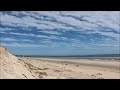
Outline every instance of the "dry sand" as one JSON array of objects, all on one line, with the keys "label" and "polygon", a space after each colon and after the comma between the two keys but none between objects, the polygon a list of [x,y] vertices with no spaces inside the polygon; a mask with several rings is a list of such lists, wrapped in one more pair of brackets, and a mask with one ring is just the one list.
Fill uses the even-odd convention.
[{"label": "dry sand", "polygon": [[0,44],[0,79],[120,79],[120,60],[116,61],[115,60],[111,61],[104,60],[100,60],[94,59],[96,60],[84,59],[85,60],[79,59],[65,59],[41,58],[27,58],[17,57],[12,54],[2,46]]},{"label": "dry sand", "polygon": [[42,72],[46,74],[44,75],[43,73],[42,78],[45,79],[120,79],[120,63],[119,61],[115,61],[99,60],[95,59],[97,60],[82,59],[84,60],[80,59],[73,59],[67,60],[69,59],[61,59],[45,58],[22,58],[23,61],[30,64],[34,67],[36,67],[35,71],[38,72]]},{"label": "dry sand", "polygon": [[26,79],[31,78],[32,79],[37,78],[35,74],[33,72],[32,73],[30,69],[25,66],[26,64],[22,61],[18,60],[18,58],[13,55],[2,46],[0,44],[0,79]]}]

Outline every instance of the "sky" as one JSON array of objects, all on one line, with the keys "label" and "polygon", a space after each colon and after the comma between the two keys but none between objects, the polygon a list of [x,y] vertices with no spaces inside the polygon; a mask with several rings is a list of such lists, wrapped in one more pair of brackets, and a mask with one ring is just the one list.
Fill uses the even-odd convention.
[{"label": "sky", "polygon": [[4,46],[8,49],[14,54],[31,55],[83,55],[104,54],[119,54],[120,32],[120,11],[0,11],[0,44]]}]

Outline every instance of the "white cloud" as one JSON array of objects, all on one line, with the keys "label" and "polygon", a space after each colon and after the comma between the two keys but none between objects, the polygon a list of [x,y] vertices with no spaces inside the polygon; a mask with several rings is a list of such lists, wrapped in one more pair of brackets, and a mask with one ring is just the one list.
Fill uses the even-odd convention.
[{"label": "white cloud", "polygon": [[5,28],[0,27],[0,33],[1,31],[5,31],[14,30],[10,28],[8,28],[5,27]]},{"label": "white cloud", "polygon": [[1,38],[0,40],[3,41],[18,41],[16,39],[10,38]]},{"label": "white cloud", "polygon": [[[108,11],[109,12],[101,11],[102,12],[98,11],[68,11],[70,12],[64,11],[60,12],[52,11],[53,12],[45,11],[29,11],[25,12],[25,11],[20,12],[16,12],[12,11],[12,13],[17,15],[22,14],[27,16],[25,16],[20,18],[18,17],[6,14],[0,16],[1,20],[2,23],[5,24],[10,25],[11,22],[14,25],[12,26],[16,25],[22,27],[36,27],[38,29],[66,29],[71,30],[71,29],[73,30],[74,28],[72,26],[79,28],[81,28],[85,30],[91,30],[95,29],[100,25],[104,27],[108,27],[116,30],[117,32],[119,29],[119,24],[120,26],[119,21],[120,17],[119,14],[120,12],[118,11],[112,11],[114,12]],[[81,16],[83,20],[88,20],[86,21],[81,21],[73,17],[81,18]],[[70,16],[63,16],[65,15],[72,15]],[[52,18],[47,20],[46,19],[46,18]],[[36,17],[40,19],[35,19]],[[43,19],[40,18],[42,17]],[[53,21],[50,20],[52,19]],[[45,16],[47,17],[44,17]]]},{"label": "white cloud", "polygon": [[40,20],[34,19],[34,18],[29,16],[25,16],[21,18],[14,16],[6,14],[0,16],[1,20],[2,23],[0,24],[13,26],[17,27],[15,26],[22,27],[36,27],[38,29],[59,29],[57,28],[62,29],[72,29],[72,27],[67,27],[64,25],[57,22],[53,22],[44,20]]},{"label": "white cloud", "polygon": [[107,33],[103,32],[97,32],[101,35],[112,37],[118,40],[120,39],[120,34],[118,34],[111,32],[105,32]]},{"label": "white cloud", "polygon": [[5,46],[18,47],[47,47],[45,45],[41,45],[31,44],[26,44],[16,43],[12,43],[6,44],[8,43],[1,43],[1,45]]},{"label": "white cloud", "polygon": [[60,35],[61,33],[57,31],[47,30],[43,30],[38,32],[48,33],[46,34],[51,34]]},{"label": "white cloud", "polygon": [[71,12],[63,12],[62,14],[66,15],[70,15],[78,17],[84,16],[86,16],[82,18],[88,21],[97,25],[98,22],[102,22],[99,24],[103,26],[109,27],[118,31],[119,30],[120,20],[119,22],[120,18],[120,12],[118,11],[106,11],[108,12],[104,11],[88,11],[90,12],[86,11],[84,11],[78,12],[80,11],[76,12],[77,11],[73,12],[75,11]]},{"label": "white cloud", "polygon": [[18,41],[22,42],[20,41],[26,41],[29,42],[27,41],[32,42],[31,40],[27,39],[21,39],[17,40],[19,39],[9,38],[0,38],[1,41],[14,41],[14,42]]},{"label": "white cloud", "polygon": [[22,33],[18,33],[10,32],[9,34],[17,35],[24,36],[36,36],[34,34],[30,34]]},{"label": "white cloud", "polygon": [[[120,12],[118,11],[88,11],[64,11],[60,12],[54,11],[21,11],[17,12],[15,11],[11,11],[12,14],[11,15],[6,13],[7,14],[2,14],[2,12],[0,12],[0,17],[1,25],[9,26],[14,27],[20,27],[24,29],[24,30],[28,30],[32,27],[37,28],[34,30],[38,30],[38,32],[39,35],[37,35],[31,32],[32,33],[28,33],[8,32],[10,33],[6,32],[14,29],[10,28],[4,27],[6,28],[0,27],[0,33],[6,33],[8,34],[17,35],[29,37],[31,36],[32,37],[40,39],[47,39],[49,40],[54,39],[58,40],[58,39],[67,41],[69,38],[66,37],[67,35],[63,37],[58,37],[63,33],[61,33],[56,30],[67,31],[76,31],[82,33],[80,32],[87,34],[99,33],[101,35],[112,37],[118,40],[119,40],[119,33],[109,32],[102,32],[101,29],[103,27],[111,28],[114,31],[120,32]],[[71,41],[71,42],[73,41],[77,43],[76,44],[76,45],[81,44],[81,43],[82,42],[78,43],[80,41],[76,39]],[[42,32],[48,34],[53,34],[51,35],[41,35],[39,32]],[[11,39],[6,38],[6,41],[13,41],[15,40]],[[21,15],[24,15],[21,17],[17,17]],[[20,45],[18,44],[17,44],[18,46]],[[23,40],[26,41],[28,40]],[[81,35],[80,37],[82,37]],[[16,45],[15,43],[14,45]],[[73,46],[75,46],[74,44]]]},{"label": "white cloud", "polygon": [[44,35],[39,35],[28,33],[30,34],[26,33],[19,33],[11,32],[8,34],[17,35],[29,37],[33,37],[46,39],[58,39],[59,37],[51,35],[48,36]]}]

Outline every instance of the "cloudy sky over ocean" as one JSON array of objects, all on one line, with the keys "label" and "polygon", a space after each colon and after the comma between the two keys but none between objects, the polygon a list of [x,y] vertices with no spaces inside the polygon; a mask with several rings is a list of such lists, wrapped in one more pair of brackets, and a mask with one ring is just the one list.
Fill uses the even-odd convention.
[{"label": "cloudy sky over ocean", "polygon": [[0,43],[4,46],[6,46],[9,50],[15,54],[46,55],[74,55],[93,54],[117,54],[119,53],[120,33],[120,12],[118,11],[17,11],[1,11],[0,14]]}]

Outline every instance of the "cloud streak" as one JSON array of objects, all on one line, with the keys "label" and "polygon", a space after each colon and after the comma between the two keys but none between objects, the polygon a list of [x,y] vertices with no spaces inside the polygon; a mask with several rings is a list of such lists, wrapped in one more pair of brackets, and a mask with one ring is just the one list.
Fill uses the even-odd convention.
[{"label": "cloud streak", "polygon": [[[39,45],[32,45],[29,43],[28,44],[24,43],[24,45],[21,45],[15,42],[18,42],[19,36],[21,37],[20,41],[22,42],[36,42],[40,43],[44,42],[44,46],[48,46],[49,43],[54,46],[67,45],[65,46],[81,47],[89,44],[87,42],[92,45],[101,46],[110,46],[113,44],[106,43],[105,39],[109,39],[109,42],[113,43],[117,45],[118,45],[120,36],[120,12],[118,11],[107,11],[109,12],[101,11],[89,11],[91,12],[85,11],[38,11],[8,11],[10,12],[3,11],[5,12],[0,12],[0,19],[1,25],[0,29],[1,39],[2,43],[4,40],[4,45],[8,45],[7,44],[8,41],[12,41],[14,43],[7,46],[22,46],[26,47],[28,46],[35,47],[39,47]],[[113,40],[114,39],[118,42],[114,42]],[[97,44],[93,44],[95,43],[99,43],[99,45]],[[17,39],[13,39],[12,37],[16,38]],[[104,45],[101,44],[104,43]],[[48,39],[48,43],[47,41]],[[6,44],[5,42],[6,40]]]}]

